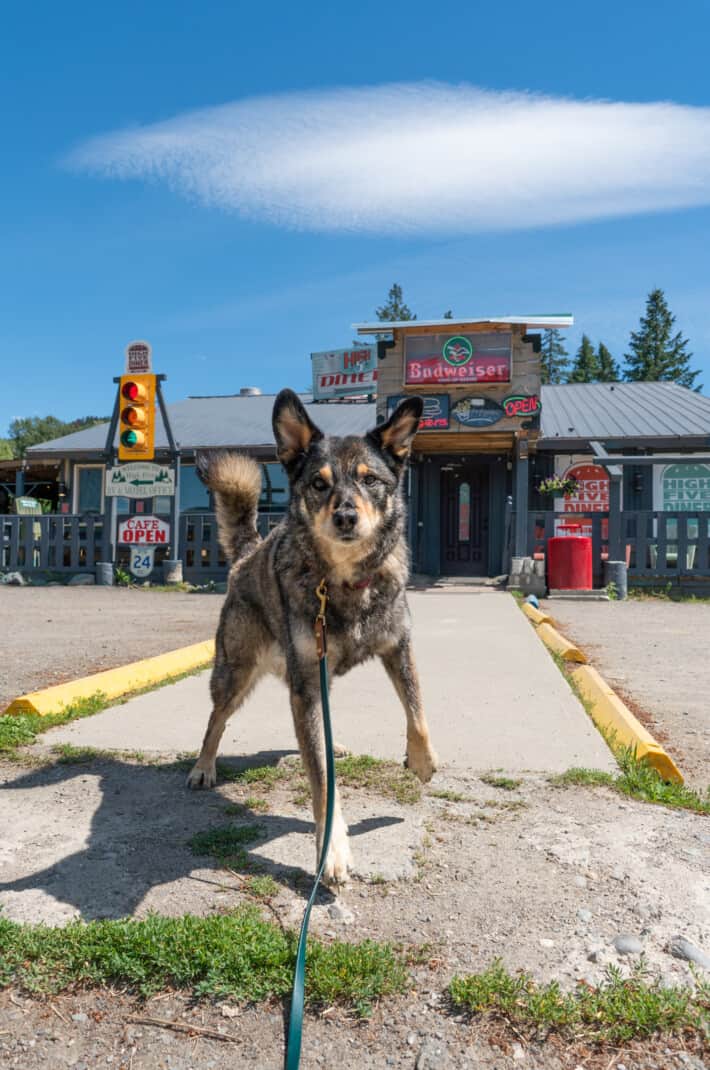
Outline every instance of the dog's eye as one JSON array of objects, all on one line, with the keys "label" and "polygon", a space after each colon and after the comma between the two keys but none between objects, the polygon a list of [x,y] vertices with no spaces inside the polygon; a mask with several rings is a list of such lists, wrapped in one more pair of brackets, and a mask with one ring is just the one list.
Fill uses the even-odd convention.
[{"label": "dog's eye", "polygon": [[321,477],[317,476],[313,479],[312,484],[313,488],[319,491],[323,491],[327,489],[328,485],[326,481]]},{"label": "dog's eye", "polygon": [[363,480],[364,484],[371,486],[378,482],[377,477],[371,474],[367,474]]}]

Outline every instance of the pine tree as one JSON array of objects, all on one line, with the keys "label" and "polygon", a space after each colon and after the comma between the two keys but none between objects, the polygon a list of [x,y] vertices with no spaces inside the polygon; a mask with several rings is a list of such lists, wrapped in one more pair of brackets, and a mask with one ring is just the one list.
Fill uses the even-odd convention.
[{"label": "pine tree", "polygon": [[376,313],[378,320],[395,322],[397,321],[416,320],[416,315],[412,313],[409,307],[403,300],[403,293],[401,285],[394,283],[389,291],[387,303],[381,307],[376,309]]},{"label": "pine tree", "polygon": [[597,377],[599,382],[618,382],[621,377],[619,366],[604,343],[600,342],[598,348],[597,355],[598,373]]},{"label": "pine tree", "polygon": [[587,335],[583,334],[572,369],[567,381],[571,383],[589,383],[597,381],[599,377],[599,364],[591,341]]},{"label": "pine tree", "polygon": [[569,367],[568,352],[564,346],[560,329],[553,328],[544,330],[541,345],[541,383],[559,383],[563,381]]},{"label": "pine tree", "polygon": [[453,314],[452,310],[449,309],[444,313],[443,318],[446,319],[453,319]]},{"label": "pine tree", "polygon": [[626,354],[625,378],[629,381],[670,381],[689,388],[699,390],[700,386],[694,388],[694,381],[699,372],[690,370],[691,353],[687,352],[688,342],[679,331],[673,335],[675,316],[671,313],[662,290],[657,288],[648,295],[645,315],[641,317],[639,330],[631,333],[630,347],[631,352]]}]

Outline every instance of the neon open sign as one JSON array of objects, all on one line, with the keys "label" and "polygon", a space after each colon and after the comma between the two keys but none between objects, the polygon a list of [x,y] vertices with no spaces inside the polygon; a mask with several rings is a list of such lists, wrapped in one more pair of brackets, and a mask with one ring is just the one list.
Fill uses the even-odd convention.
[{"label": "neon open sign", "polygon": [[513,395],[504,399],[502,402],[506,417],[515,417],[535,415],[541,411],[541,403],[538,395]]}]

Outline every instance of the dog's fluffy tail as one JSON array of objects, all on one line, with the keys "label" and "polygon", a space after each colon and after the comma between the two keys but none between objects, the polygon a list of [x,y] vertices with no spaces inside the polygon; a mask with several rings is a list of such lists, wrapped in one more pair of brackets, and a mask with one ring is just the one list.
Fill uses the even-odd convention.
[{"label": "dog's fluffy tail", "polygon": [[253,459],[237,452],[223,451],[200,452],[195,460],[199,476],[215,495],[219,542],[230,564],[245,556],[260,542],[257,526],[257,510],[262,484],[261,468]]}]

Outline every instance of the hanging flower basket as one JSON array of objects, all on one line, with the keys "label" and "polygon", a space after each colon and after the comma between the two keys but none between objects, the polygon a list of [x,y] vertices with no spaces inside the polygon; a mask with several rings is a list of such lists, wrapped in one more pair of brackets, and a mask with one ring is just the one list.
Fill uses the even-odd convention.
[{"label": "hanging flower basket", "polygon": [[579,488],[579,484],[577,480],[573,478],[551,477],[541,481],[538,485],[538,492],[543,495],[549,495],[555,497],[570,497],[576,494]]}]

